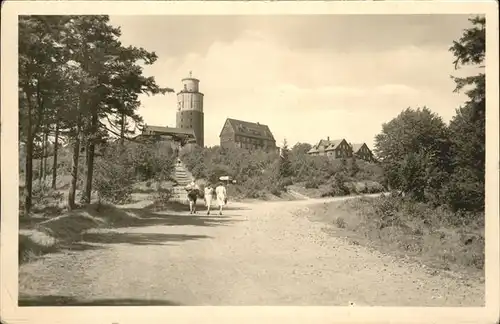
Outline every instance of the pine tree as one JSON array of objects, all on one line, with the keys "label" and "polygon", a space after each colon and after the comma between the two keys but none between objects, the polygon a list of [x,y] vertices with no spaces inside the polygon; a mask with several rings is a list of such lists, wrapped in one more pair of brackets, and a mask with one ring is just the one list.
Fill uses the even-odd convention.
[{"label": "pine tree", "polygon": [[285,139],[282,147],[280,150],[279,172],[279,179],[282,180],[288,178],[292,175],[291,168],[291,164],[289,154],[289,150],[288,145],[286,139]]},{"label": "pine tree", "polygon": [[[453,169],[453,174],[451,178],[448,193],[449,203],[455,209],[484,210],[485,180],[485,111],[486,105],[485,100],[485,75],[482,71],[475,75],[461,78],[453,78],[456,83],[455,92],[464,91],[468,98],[464,106],[457,109],[457,113],[451,121],[449,127],[452,140],[451,150],[453,155],[452,163]],[[462,36],[458,41],[454,41],[450,49],[455,57],[454,65],[456,70],[465,65],[473,65],[482,69],[485,56],[485,17],[476,17],[469,20],[473,26],[464,31]]]},{"label": "pine tree", "polygon": [[[110,132],[123,138],[127,133],[127,120],[137,124],[143,120],[137,114],[140,94],[164,94],[174,90],[158,86],[154,78],[144,76],[140,61],[147,65],[153,64],[157,59],[156,53],[132,46],[124,47],[119,40],[121,30],[110,25],[108,16],[68,16],[21,16],[19,20],[19,127],[20,137],[26,148],[25,197],[24,205],[26,214],[30,213],[33,176],[33,156],[42,147],[40,175],[44,175],[49,137],[54,136],[54,156],[52,185],[55,186],[57,163],[57,147],[59,140],[73,143],[72,177],[68,201],[69,208],[75,208],[75,199],[80,149],[85,146],[86,162],[86,177],[83,200],[89,202],[92,189],[94,161],[94,156],[96,145],[103,142]],[[119,131],[114,133],[113,122],[119,121]],[[109,128],[104,121],[111,121]]]},{"label": "pine tree", "polygon": [[358,164],[356,156],[353,154],[351,158],[351,164],[350,173],[352,177],[354,177],[359,173],[360,169],[359,165]]}]

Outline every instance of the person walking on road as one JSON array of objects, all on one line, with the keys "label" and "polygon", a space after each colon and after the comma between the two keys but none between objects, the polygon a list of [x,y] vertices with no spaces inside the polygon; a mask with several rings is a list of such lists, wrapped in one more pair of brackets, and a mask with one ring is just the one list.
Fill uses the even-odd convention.
[{"label": "person walking on road", "polygon": [[209,184],[205,187],[204,192],[204,196],[205,204],[207,208],[207,215],[210,215],[210,211],[213,198],[214,194],[214,189],[211,184]]},{"label": "person walking on road", "polygon": [[196,202],[200,192],[199,193],[200,190],[198,186],[195,182],[194,180],[189,184],[187,185],[185,189],[186,189],[189,203],[190,210],[190,214],[195,214],[196,212]]},{"label": "person walking on road", "polygon": [[222,215],[222,212],[223,206],[227,204],[227,192],[225,186],[221,183],[215,188],[217,201],[219,208],[219,215]]}]

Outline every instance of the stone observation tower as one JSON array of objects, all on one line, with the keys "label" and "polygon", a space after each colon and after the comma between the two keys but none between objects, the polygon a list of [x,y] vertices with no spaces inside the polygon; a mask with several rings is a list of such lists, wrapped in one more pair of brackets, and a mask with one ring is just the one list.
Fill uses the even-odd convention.
[{"label": "stone observation tower", "polygon": [[204,124],[203,101],[204,94],[199,92],[199,80],[192,77],[192,73],[190,71],[189,77],[182,79],[183,89],[177,93],[177,100],[176,127],[184,129],[193,129],[196,138],[196,142],[199,146],[204,147]]}]

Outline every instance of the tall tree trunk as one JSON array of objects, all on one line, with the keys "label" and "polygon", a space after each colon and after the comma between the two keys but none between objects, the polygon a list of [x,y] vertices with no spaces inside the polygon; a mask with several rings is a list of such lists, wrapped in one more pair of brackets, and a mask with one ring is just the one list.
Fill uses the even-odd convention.
[{"label": "tall tree trunk", "polygon": [[125,131],[126,119],[125,114],[122,114],[121,117],[121,121],[120,138],[120,145],[123,146],[124,144]]},{"label": "tall tree trunk", "polygon": [[76,209],[75,199],[76,195],[76,191],[78,176],[78,167],[80,151],[80,142],[81,124],[80,126],[81,120],[81,114],[77,121],[76,131],[76,135],[74,140],[73,149],[73,154],[71,174],[71,181],[70,188],[68,196],[68,206],[70,210]]},{"label": "tall tree trunk", "polygon": [[[36,96],[38,113],[37,120],[33,133],[33,137],[37,135],[44,123],[44,108],[42,95],[40,86],[40,82],[37,78],[36,92]],[[44,144],[45,144],[44,140],[44,136],[42,134],[42,143],[39,165],[38,175],[39,185],[42,186],[43,172],[43,158]]]},{"label": "tall tree trunk", "polygon": [[[38,175],[38,179],[39,185],[41,188],[43,176],[43,153],[40,153],[39,156],[39,162]],[[42,142],[41,152],[43,152],[43,139]]]},{"label": "tall tree trunk", "polygon": [[26,143],[25,164],[25,173],[24,202],[24,208],[25,216],[29,216],[31,210],[32,204],[32,192],[33,170],[33,144],[32,121],[32,106],[30,94],[27,92],[25,92],[27,98],[28,108],[28,122]]},{"label": "tall tree trunk", "polygon": [[59,119],[56,123],[55,137],[54,146],[53,158],[52,175],[52,188],[56,190],[57,172],[57,167],[58,163],[57,158],[58,158],[58,154],[59,126]]},{"label": "tall tree trunk", "polygon": [[85,203],[91,203],[92,184],[93,178],[94,161],[95,149],[95,145],[98,128],[98,117],[97,112],[95,109],[92,113],[92,117],[90,130],[91,134],[88,140],[87,149],[87,165],[86,184],[84,200]]},{"label": "tall tree trunk", "polygon": [[46,130],[44,134],[43,143],[43,149],[42,153],[43,155],[42,157],[43,161],[43,182],[45,183],[46,178],[47,174],[47,164],[48,146],[48,130]]}]

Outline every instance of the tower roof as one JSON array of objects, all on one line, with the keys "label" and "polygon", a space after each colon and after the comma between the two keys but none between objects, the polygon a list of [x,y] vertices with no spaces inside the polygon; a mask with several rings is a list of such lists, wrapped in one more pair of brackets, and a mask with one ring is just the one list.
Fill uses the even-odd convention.
[{"label": "tower roof", "polygon": [[200,80],[196,78],[193,78],[192,75],[192,71],[189,71],[189,76],[182,79],[181,81],[190,80],[198,81],[199,82]]}]

